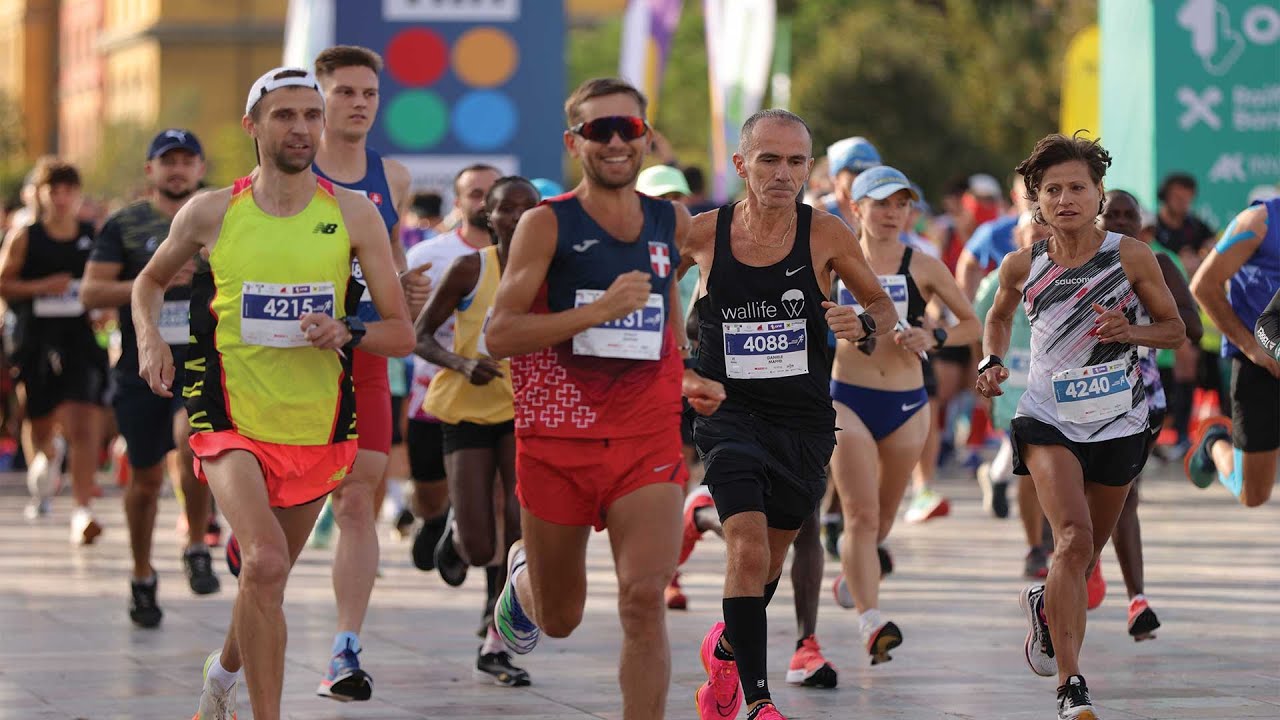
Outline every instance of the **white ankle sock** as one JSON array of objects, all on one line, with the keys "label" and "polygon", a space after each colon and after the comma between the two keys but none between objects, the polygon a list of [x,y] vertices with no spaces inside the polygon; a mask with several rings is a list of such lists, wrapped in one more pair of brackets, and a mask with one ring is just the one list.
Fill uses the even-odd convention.
[{"label": "white ankle sock", "polygon": [[233,673],[225,669],[221,663],[219,655],[209,667],[208,678],[216,684],[221,690],[226,691],[230,689],[242,676],[242,669]]},{"label": "white ankle sock", "polygon": [[487,654],[503,652],[507,651],[506,645],[494,627],[490,625],[487,630],[486,636],[483,644],[480,650],[481,654]]},{"label": "white ankle sock", "polygon": [[860,629],[863,634],[867,634],[875,630],[882,622],[881,616],[878,608],[871,608],[861,614],[859,618]]}]

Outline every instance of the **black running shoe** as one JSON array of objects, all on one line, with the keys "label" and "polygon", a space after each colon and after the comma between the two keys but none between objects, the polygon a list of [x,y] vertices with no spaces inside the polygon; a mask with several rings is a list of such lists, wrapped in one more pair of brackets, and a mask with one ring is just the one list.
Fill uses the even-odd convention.
[{"label": "black running shoe", "polygon": [[397,516],[395,524],[395,529],[399,537],[403,539],[409,535],[416,518],[408,508],[402,508]]},{"label": "black running shoe", "polygon": [[1059,720],[1097,720],[1097,716],[1094,710],[1084,678],[1080,675],[1072,675],[1067,679],[1067,683],[1058,687],[1057,696],[1058,716]]},{"label": "black running shoe", "polygon": [[148,583],[142,583],[135,581],[131,581],[131,601],[129,612],[132,622],[140,628],[155,628],[160,624],[163,614],[157,603],[158,578],[154,578]]},{"label": "black running shoe", "polygon": [[881,577],[883,578],[893,573],[894,567],[892,557],[886,547],[882,546],[877,546],[877,552],[880,565]]},{"label": "black running shoe", "polygon": [[461,586],[465,580],[468,568],[467,564],[458,553],[454,543],[454,531],[453,514],[452,509],[448,516],[445,531],[435,549],[434,556],[435,566],[441,577],[447,584],[453,587]]},{"label": "black running shoe", "polygon": [[412,549],[412,560],[415,567],[422,571],[427,572],[434,570],[435,566],[434,552],[446,528],[448,516],[446,513],[425,521],[415,537]]},{"label": "black running shoe", "polygon": [[206,595],[216,593],[220,590],[220,583],[212,569],[212,561],[210,551],[203,549],[188,550],[184,554],[184,566],[192,592],[198,595]]},{"label": "black running shoe", "polygon": [[479,655],[476,663],[475,672],[477,679],[490,681],[498,685],[509,687],[518,687],[529,686],[531,683],[528,672],[511,664],[510,657],[507,652],[499,652]]},{"label": "black running shoe", "polygon": [[824,535],[824,543],[826,551],[831,558],[835,560],[839,560],[839,543],[841,534],[843,531],[843,519],[836,521],[823,521]]}]

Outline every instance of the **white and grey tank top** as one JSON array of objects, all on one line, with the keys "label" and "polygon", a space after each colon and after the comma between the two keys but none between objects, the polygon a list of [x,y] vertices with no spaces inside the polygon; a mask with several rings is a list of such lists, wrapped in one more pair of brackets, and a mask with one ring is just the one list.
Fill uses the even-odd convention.
[{"label": "white and grey tank top", "polygon": [[1031,266],[1023,293],[1025,310],[1031,326],[1031,357],[1027,388],[1018,405],[1016,416],[1033,418],[1058,428],[1068,439],[1078,442],[1095,442],[1133,435],[1147,430],[1148,410],[1140,371],[1137,345],[1097,342],[1094,303],[1109,309],[1120,309],[1131,324],[1143,324],[1147,315],[1133,290],[1120,261],[1120,234],[1108,232],[1095,255],[1078,268],[1064,268],[1050,259],[1047,239],[1034,243]]}]

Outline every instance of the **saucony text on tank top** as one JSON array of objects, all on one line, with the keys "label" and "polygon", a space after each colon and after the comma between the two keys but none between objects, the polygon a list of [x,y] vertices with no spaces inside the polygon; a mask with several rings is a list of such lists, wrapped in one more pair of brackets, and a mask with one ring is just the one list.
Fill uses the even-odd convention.
[{"label": "saucony text on tank top", "polygon": [[568,341],[511,360],[517,435],[591,439],[630,437],[665,432],[679,422],[683,365],[669,321],[669,300],[680,258],[674,239],[676,220],[672,203],[638,194],[644,215],[643,229],[633,242],[612,237],[586,211],[573,193],[542,201],[555,212],[558,228],[556,250],[531,310],[535,313],[559,312],[594,302],[623,273],[640,270],[650,275],[651,293],[646,306],[626,317],[590,328]]},{"label": "saucony text on tank top", "polygon": [[254,202],[251,177],[236,181],[217,241],[210,254],[208,269],[194,277],[190,319],[193,340],[186,364],[184,395],[193,432],[233,430],[246,437],[272,443],[303,446],[336,443],[357,437],[349,355],[312,347],[301,331],[299,317],[316,311],[340,319],[354,309],[354,282],[349,287],[351,246],[333,185],[319,178],[314,196],[303,211],[287,218],[269,215]]},{"label": "saucony text on tank top", "polygon": [[1030,272],[1023,288],[1024,305],[1031,328],[1031,356],[1027,389],[1019,403],[1016,416],[1033,418],[1057,427],[1069,439],[1079,442],[1094,442],[1128,436],[1147,430],[1148,410],[1138,362],[1138,347],[1126,343],[1099,343],[1096,333],[1094,302],[1108,309],[1120,309],[1131,324],[1140,324],[1144,312],[1122,266],[1120,256],[1120,234],[1108,232],[1094,256],[1075,269],[1057,265],[1048,255],[1048,240],[1039,241],[1033,246]]},{"label": "saucony text on tank top", "polygon": [[829,390],[830,349],[826,341],[827,329],[822,302],[829,299],[817,283],[810,245],[810,233],[813,210],[809,205],[796,203],[796,228],[792,249],[780,262],[764,267],[746,265],[734,257],[731,240],[734,204],[721,207],[717,219],[714,258],[706,284],[706,294],[698,302],[699,332],[698,373],[723,384],[727,395],[722,407],[751,413],[788,428],[804,431],[831,432],[836,418]]}]

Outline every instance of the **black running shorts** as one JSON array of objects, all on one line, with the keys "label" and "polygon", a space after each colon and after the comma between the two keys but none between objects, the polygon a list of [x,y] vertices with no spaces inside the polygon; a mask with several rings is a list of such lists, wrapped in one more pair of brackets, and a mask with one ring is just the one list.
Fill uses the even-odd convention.
[{"label": "black running shorts", "polygon": [[1080,464],[1085,481],[1119,488],[1130,483],[1141,471],[1145,464],[1148,439],[1150,435],[1150,429],[1128,436],[1094,442],[1078,442],[1070,440],[1056,427],[1030,417],[1014,417],[1011,428],[1014,468],[1014,475],[1031,475],[1030,471],[1024,463],[1025,445],[1059,445],[1071,451]]},{"label": "black running shorts", "polygon": [[787,429],[770,420],[740,411],[722,409],[710,417],[696,416],[693,422],[693,441],[705,468],[704,484],[708,486],[722,522],[737,513],[754,511],[764,513],[769,527],[782,530],[798,530],[815,511],[825,492],[827,480],[826,470],[835,446],[835,432],[804,432]]},{"label": "black running shorts", "polygon": [[[175,415],[183,406],[182,392],[176,392],[172,398],[164,398],[153,393],[148,385],[132,370],[112,370],[111,405],[114,411],[119,432],[126,442],[128,462],[131,467],[142,469],[150,468],[163,461],[168,452],[175,449],[173,424]],[[174,387],[182,387],[180,369]]]},{"label": "black running shorts", "polygon": [[514,449],[514,420],[489,425],[466,422],[455,424],[442,423],[443,438],[442,443],[443,455],[447,456],[458,450],[469,449],[479,449],[492,450],[497,448],[500,441],[506,438],[511,438],[513,451]]},{"label": "black running shorts", "polygon": [[1232,440],[1234,446],[1244,452],[1267,452],[1280,448],[1280,381],[1265,370],[1244,357],[1233,357],[1232,362],[1231,396],[1232,418]]},{"label": "black running shorts", "polygon": [[446,472],[443,457],[443,428],[442,423],[409,419],[407,426],[407,442],[410,473],[414,482],[438,482],[446,479]]}]

